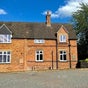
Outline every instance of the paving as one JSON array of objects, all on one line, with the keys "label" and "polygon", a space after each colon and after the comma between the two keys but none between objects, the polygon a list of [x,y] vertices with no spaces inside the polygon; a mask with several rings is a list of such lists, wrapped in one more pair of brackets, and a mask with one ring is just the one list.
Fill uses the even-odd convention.
[{"label": "paving", "polygon": [[19,72],[3,73],[0,73],[0,88],[88,88],[88,69],[77,69],[73,70],[61,70],[45,71],[35,71]]}]

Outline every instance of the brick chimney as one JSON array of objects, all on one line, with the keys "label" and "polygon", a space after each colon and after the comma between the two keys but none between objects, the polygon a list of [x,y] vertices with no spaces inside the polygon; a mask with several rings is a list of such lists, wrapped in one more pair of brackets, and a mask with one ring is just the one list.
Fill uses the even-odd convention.
[{"label": "brick chimney", "polygon": [[46,18],[46,24],[47,26],[51,26],[51,23],[50,18],[51,14],[50,11],[47,11]]}]

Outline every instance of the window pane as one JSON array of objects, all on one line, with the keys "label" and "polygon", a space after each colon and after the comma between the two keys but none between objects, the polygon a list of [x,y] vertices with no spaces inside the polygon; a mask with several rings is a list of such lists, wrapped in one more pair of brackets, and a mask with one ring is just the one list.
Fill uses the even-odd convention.
[{"label": "window pane", "polygon": [[44,55],[40,54],[40,60],[43,60],[43,56]]},{"label": "window pane", "polygon": [[39,55],[37,55],[37,60],[39,60]]},{"label": "window pane", "polygon": [[44,43],[44,39],[36,39],[35,38],[34,43]]},{"label": "window pane", "polygon": [[6,62],[6,55],[3,55],[3,62]]},{"label": "window pane", "polygon": [[3,53],[6,54],[6,52]]},{"label": "window pane", "polygon": [[11,35],[8,35],[8,42],[12,41],[11,40]]},{"label": "window pane", "polygon": [[0,42],[3,43],[7,43],[11,42],[11,35],[0,35]]},{"label": "window pane", "polygon": [[7,54],[10,54],[10,51],[8,51]]},{"label": "window pane", "polygon": [[64,60],[66,60],[66,55],[64,55]]},{"label": "window pane", "polygon": [[43,60],[43,51],[41,50],[37,51],[36,52],[36,60],[39,61]]},{"label": "window pane", "polygon": [[1,55],[3,53],[1,52],[0,52]]},{"label": "window pane", "polygon": [[10,51],[3,51],[1,52],[0,53],[0,62],[7,63],[5,62],[10,62]]},{"label": "window pane", "polygon": [[6,42],[7,42],[7,35],[3,35],[3,41]]},{"label": "window pane", "polygon": [[39,52],[42,54],[42,51]]},{"label": "window pane", "polygon": [[63,41],[66,42],[66,37],[67,36],[63,35]]},{"label": "window pane", "polygon": [[60,51],[60,54],[62,54],[62,51]]},{"label": "window pane", "polygon": [[60,41],[62,41],[62,36],[60,36]]},{"label": "window pane", "polygon": [[10,62],[10,56],[8,54],[7,58],[7,62]]},{"label": "window pane", "polygon": [[35,52],[38,54],[39,54],[39,51]]},{"label": "window pane", "polygon": [[60,35],[60,42],[66,42],[66,35]]},{"label": "window pane", "polygon": [[62,55],[60,55],[60,60],[64,60],[62,58]]},{"label": "window pane", "polygon": [[2,62],[2,55],[0,55],[0,62]]},{"label": "window pane", "polygon": [[0,42],[3,42],[3,37],[4,36],[0,35]]},{"label": "window pane", "polygon": [[60,60],[66,60],[66,51],[60,51]]}]

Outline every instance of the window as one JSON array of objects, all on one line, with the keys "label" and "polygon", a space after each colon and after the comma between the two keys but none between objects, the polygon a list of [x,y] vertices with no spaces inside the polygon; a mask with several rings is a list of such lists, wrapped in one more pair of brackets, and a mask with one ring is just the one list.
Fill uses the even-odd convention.
[{"label": "window", "polygon": [[67,60],[66,57],[66,51],[60,51],[60,61],[66,61]]},{"label": "window", "polygon": [[0,43],[11,43],[11,35],[0,35]]},{"label": "window", "polygon": [[43,39],[36,39],[35,38],[34,43],[45,43],[45,40]]},{"label": "window", "polygon": [[11,59],[11,55],[10,51],[0,51],[0,63],[10,63]]},{"label": "window", "polygon": [[43,51],[41,50],[37,50],[36,53],[36,61],[43,61]]},{"label": "window", "polygon": [[60,42],[66,42],[66,35],[60,35]]}]

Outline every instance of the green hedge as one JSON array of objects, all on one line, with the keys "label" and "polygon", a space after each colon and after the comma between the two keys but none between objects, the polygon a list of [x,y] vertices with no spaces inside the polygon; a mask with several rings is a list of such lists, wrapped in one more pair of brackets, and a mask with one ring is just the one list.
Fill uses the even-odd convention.
[{"label": "green hedge", "polygon": [[88,64],[88,58],[84,59],[86,60],[81,60],[78,62],[87,62]]}]

